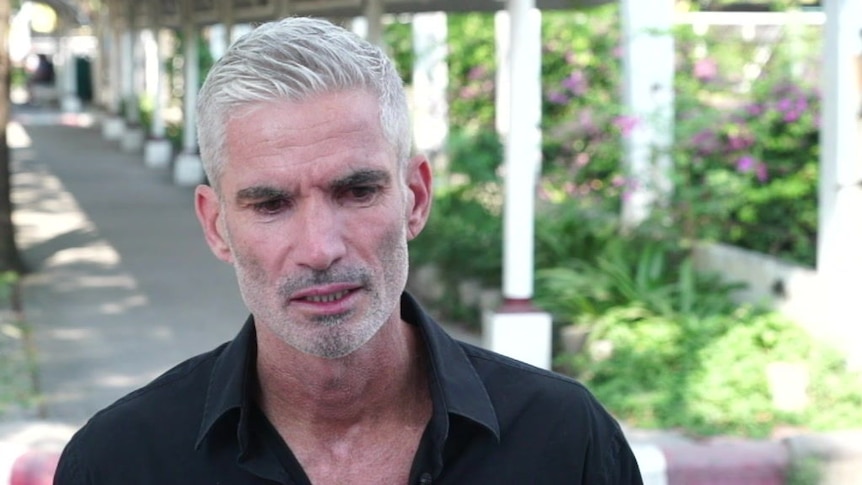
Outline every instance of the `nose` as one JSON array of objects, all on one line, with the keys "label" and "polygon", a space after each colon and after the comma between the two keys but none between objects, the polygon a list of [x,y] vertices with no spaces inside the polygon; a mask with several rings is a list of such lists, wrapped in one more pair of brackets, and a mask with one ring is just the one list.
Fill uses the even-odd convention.
[{"label": "nose", "polygon": [[316,270],[325,270],[342,258],[346,252],[346,245],[343,237],[344,225],[340,218],[338,207],[323,201],[308,200],[300,210],[294,215],[298,223],[291,228],[294,233],[295,242],[293,256],[296,264]]}]

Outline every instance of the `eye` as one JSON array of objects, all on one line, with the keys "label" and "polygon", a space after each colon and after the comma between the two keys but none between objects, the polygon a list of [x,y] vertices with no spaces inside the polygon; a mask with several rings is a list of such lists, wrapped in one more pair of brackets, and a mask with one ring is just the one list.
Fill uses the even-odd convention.
[{"label": "eye", "polygon": [[373,202],[380,191],[380,187],[373,185],[360,185],[346,188],[341,195],[342,203],[349,205],[367,205]]},{"label": "eye", "polygon": [[274,198],[251,204],[255,212],[266,215],[272,215],[280,212],[289,207],[289,201],[284,198]]}]

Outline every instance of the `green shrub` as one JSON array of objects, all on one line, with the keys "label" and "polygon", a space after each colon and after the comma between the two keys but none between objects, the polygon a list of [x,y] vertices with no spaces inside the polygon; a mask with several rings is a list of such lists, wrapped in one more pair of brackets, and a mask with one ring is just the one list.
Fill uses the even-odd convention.
[{"label": "green shrub", "polygon": [[33,378],[35,361],[29,341],[29,328],[26,322],[20,321],[20,317],[14,311],[12,302],[14,287],[17,283],[18,275],[12,271],[0,274],[0,340],[0,417],[12,410],[21,412],[35,406],[36,399]]}]

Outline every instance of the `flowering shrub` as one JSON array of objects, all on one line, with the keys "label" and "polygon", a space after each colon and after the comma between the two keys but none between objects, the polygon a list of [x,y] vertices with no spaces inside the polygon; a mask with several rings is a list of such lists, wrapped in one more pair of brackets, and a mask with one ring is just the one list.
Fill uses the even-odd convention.
[{"label": "flowering shrub", "polygon": [[[675,190],[671,213],[682,236],[689,239],[716,240],[810,265],[814,264],[817,223],[817,178],[819,159],[819,121],[820,97],[814,84],[815,74],[791,76],[791,59],[777,45],[770,62],[746,93],[734,93],[739,80],[722,81],[722,63],[710,58],[697,58],[684,44],[680,51],[680,67],[677,72],[677,142],[673,149]],[[686,32],[681,32],[679,36],[686,40]]]}]

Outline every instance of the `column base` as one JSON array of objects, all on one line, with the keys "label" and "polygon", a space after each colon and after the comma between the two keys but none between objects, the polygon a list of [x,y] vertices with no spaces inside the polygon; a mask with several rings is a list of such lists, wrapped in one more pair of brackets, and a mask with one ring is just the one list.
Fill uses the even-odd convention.
[{"label": "column base", "polygon": [[483,315],[483,347],[534,366],[545,369],[550,369],[552,362],[552,316],[548,313],[535,311],[531,312],[496,312],[486,311]]},{"label": "column base", "polygon": [[144,149],[144,159],[146,167],[158,169],[165,168],[169,166],[172,154],[172,147],[169,140],[160,138],[147,140]]},{"label": "column base", "polygon": [[194,186],[203,183],[205,177],[200,157],[196,154],[190,153],[182,153],[177,156],[174,165],[173,176],[173,180],[176,185],[183,186]]},{"label": "column base", "polygon": [[74,95],[64,95],[61,100],[61,111],[66,112],[76,113],[82,111],[82,104],[81,99]]},{"label": "column base", "polygon": [[104,139],[112,141],[121,139],[125,130],[125,122],[121,117],[113,115],[107,115],[102,121],[102,135]]},{"label": "column base", "polygon": [[121,148],[124,152],[133,153],[140,153],[143,149],[145,136],[143,128],[139,126],[127,126],[121,138]]}]

